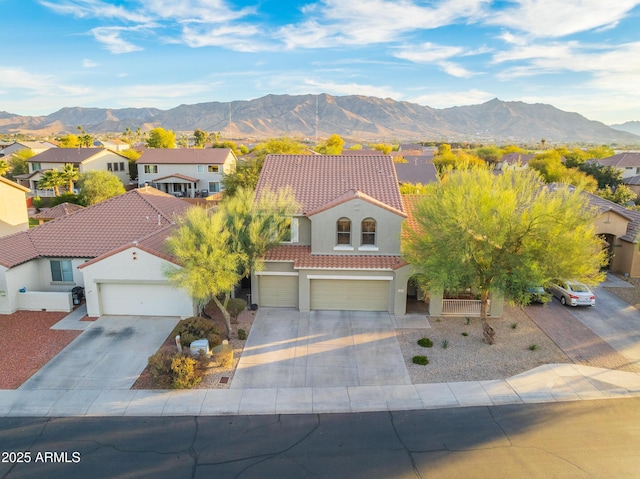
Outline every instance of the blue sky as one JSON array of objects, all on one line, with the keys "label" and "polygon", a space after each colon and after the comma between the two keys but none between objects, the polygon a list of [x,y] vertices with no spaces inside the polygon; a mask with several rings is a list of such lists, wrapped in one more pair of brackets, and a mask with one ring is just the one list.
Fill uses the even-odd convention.
[{"label": "blue sky", "polygon": [[2,23],[0,30],[0,110],[23,115],[45,115],[72,106],[110,108],[139,107],[171,108],[179,105],[213,101],[248,100],[271,94],[300,94],[365,95],[417,103],[435,108],[477,104],[494,99],[550,104],[608,124],[640,119],[640,0],[528,0],[506,1],[469,0],[428,1],[408,0],[264,0],[257,2],[230,0],[0,0]]}]

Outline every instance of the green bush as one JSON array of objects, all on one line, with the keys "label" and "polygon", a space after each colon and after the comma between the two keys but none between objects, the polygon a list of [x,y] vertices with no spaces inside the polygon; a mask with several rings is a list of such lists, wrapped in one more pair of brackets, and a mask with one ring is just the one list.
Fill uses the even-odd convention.
[{"label": "green bush", "polygon": [[237,318],[240,313],[245,309],[247,305],[247,301],[243,299],[239,298],[231,298],[228,303],[227,310],[231,316],[233,321],[237,323]]},{"label": "green bush", "polygon": [[50,207],[53,207],[63,203],[71,203],[75,204],[82,205],[81,199],[78,194],[70,193],[66,192],[61,194],[57,197],[51,198],[50,203]]},{"label": "green bush", "polygon": [[193,358],[179,354],[176,354],[171,361],[171,387],[174,389],[184,389],[191,388],[198,384],[203,379],[196,371],[196,367],[197,361]]},{"label": "green bush", "polygon": [[449,341],[447,339],[443,339],[441,345],[443,349],[447,349],[449,344]]},{"label": "green bush", "polygon": [[412,358],[412,362],[415,364],[421,365],[425,365],[429,364],[429,361],[427,357],[425,356],[415,356]]},{"label": "green bush", "polygon": [[162,388],[166,388],[170,387],[172,373],[171,366],[174,354],[166,350],[162,350],[157,352],[148,359],[149,371],[155,385]]},{"label": "green bush", "polygon": [[224,344],[220,349],[212,352],[212,361],[218,364],[224,368],[230,368],[233,364],[233,359],[234,355],[233,348],[229,346],[230,347],[224,347]]},{"label": "green bush", "polygon": [[534,343],[530,345],[528,349],[532,351],[534,351],[538,349],[540,347],[536,344]]},{"label": "green bush", "polygon": [[245,330],[243,329],[238,329],[238,339],[242,340],[246,340],[247,338],[247,334]]},{"label": "green bush", "polygon": [[468,335],[468,333],[466,332],[462,332],[461,335],[465,337],[469,336]]},{"label": "green bush", "polygon": [[428,338],[425,337],[418,340],[417,343],[421,346],[427,348],[431,348],[433,345],[433,341]]},{"label": "green bush", "polygon": [[32,203],[34,208],[38,211],[44,206],[44,202],[41,197],[37,196],[33,198]]},{"label": "green bush", "polygon": [[209,347],[211,348],[221,344],[221,337],[214,323],[210,320],[199,316],[195,316],[180,321],[173,331],[172,336],[180,335],[180,342],[183,347],[189,347],[192,342],[199,339],[207,339],[209,342]]}]

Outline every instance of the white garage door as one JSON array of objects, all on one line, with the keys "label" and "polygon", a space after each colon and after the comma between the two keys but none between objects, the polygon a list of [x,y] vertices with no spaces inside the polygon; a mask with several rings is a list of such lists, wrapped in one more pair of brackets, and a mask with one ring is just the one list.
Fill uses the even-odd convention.
[{"label": "white garage door", "polygon": [[259,278],[259,302],[261,307],[289,307],[298,308],[298,276],[279,276],[261,275]]},{"label": "white garage door", "polygon": [[342,280],[312,279],[311,284],[311,310],[318,310],[388,311],[389,292],[390,282],[382,280]]},{"label": "white garage door", "polygon": [[117,315],[177,316],[191,316],[193,312],[192,301],[185,292],[170,285],[162,284],[136,283],[101,283],[100,288],[100,294],[102,314]]}]

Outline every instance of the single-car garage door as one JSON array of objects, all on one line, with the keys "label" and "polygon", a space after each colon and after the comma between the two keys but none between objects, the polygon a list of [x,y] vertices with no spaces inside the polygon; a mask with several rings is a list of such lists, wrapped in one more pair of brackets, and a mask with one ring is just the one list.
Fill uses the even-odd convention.
[{"label": "single-car garage door", "polygon": [[356,280],[312,279],[310,285],[311,292],[310,305],[312,310],[388,311],[389,291],[390,282],[385,280]]},{"label": "single-car garage door", "polygon": [[289,307],[298,308],[298,276],[272,275],[259,275],[259,302],[261,307]]},{"label": "single-car garage door", "polygon": [[100,301],[102,314],[109,315],[134,315],[157,316],[176,316],[187,317],[193,315],[193,303],[185,292],[170,285],[164,284],[136,283],[100,283]]}]

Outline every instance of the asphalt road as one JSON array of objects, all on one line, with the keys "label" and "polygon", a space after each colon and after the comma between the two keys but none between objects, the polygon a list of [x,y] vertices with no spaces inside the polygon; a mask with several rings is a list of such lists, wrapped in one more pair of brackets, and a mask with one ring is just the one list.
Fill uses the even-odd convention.
[{"label": "asphalt road", "polygon": [[172,478],[350,478],[581,478],[640,477],[640,398],[542,404],[351,414],[259,416],[100,418],[0,418],[0,478]]}]

